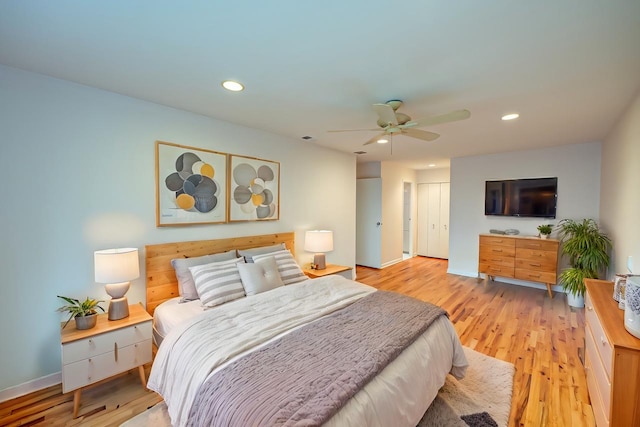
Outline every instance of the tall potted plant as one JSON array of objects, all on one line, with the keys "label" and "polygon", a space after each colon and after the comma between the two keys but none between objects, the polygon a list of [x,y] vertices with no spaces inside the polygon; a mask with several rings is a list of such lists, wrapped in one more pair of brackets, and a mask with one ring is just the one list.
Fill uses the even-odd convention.
[{"label": "tall potted plant", "polygon": [[562,242],[562,253],[569,257],[570,267],[562,271],[559,280],[567,294],[569,305],[575,307],[583,307],[586,288],[584,282],[584,278],[597,278],[609,265],[610,260],[609,253],[612,243],[609,237],[599,229],[598,224],[592,219],[584,219],[580,221],[565,219],[559,222],[558,226],[560,238]]}]

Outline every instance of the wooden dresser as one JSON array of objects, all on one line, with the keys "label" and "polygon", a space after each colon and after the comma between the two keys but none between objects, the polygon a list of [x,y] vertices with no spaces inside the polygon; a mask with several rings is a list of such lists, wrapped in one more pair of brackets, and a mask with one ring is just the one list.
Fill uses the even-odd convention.
[{"label": "wooden dresser", "polygon": [[591,279],[586,279],[585,312],[586,323],[585,330],[585,346],[586,350],[585,367],[590,398],[596,421],[598,427],[640,426],[640,340],[628,333],[624,326],[624,311],[618,308],[618,304],[613,298],[613,282]]},{"label": "wooden dresser", "polygon": [[545,283],[550,297],[553,297],[551,286],[556,284],[557,278],[557,270],[559,241],[555,239],[542,239],[531,236],[519,236],[488,234],[481,234],[479,238],[479,261],[478,272],[485,274],[492,280],[496,276],[535,282]]}]

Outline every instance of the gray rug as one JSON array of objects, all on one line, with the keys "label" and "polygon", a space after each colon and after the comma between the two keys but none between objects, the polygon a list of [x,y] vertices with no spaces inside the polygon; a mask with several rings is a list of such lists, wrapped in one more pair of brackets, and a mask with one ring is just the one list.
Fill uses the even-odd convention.
[{"label": "gray rug", "polygon": [[[510,363],[487,356],[465,347],[464,350],[470,365],[464,379],[459,381],[449,375],[444,385],[418,425],[418,427],[453,427],[457,426],[464,427],[507,426],[510,412],[513,383],[514,366]],[[165,404],[162,402],[122,424],[123,427],[170,427],[171,425]]]}]

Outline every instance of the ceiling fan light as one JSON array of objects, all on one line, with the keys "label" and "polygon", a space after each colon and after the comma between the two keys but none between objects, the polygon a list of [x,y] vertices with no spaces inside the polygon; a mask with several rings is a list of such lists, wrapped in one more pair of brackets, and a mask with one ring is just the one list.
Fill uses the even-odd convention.
[{"label": "ceiling fan light", "polygon": [[387,139],[383,138],[380,139],[379,140],[378,138],[377,143],[382,144],[388,143],[389,141]]},{"label": "ceiling fan light", "polygon": [[229,80],[227,80],[222,82],[222,86],[226,89],[230,91],[238,92],[243,90],[244,86],[240,83],[235,81]]},{"label": "ceiling fan light", "polygon": [[510,113],[510,114],[503,115],[501,119],[504,121],[507,121],[516,119],[520,116],[519,115],[518,113]]}]

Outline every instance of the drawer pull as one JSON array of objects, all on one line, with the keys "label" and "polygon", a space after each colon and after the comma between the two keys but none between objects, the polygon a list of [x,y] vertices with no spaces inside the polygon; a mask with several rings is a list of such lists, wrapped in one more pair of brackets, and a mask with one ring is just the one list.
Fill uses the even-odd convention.
[{"label": "drawer pull", "polygon": [[502,243],[504,241],[501,239],[495,239],[497,240],[493,240],[498,243]]},{"label": "drawer pull", "polygon": [[544,255],[539,253],[534,253],[533,255],[538,257],[542,257]]},{"label": "drawer pull", "polygon": [[539,247],[542,245],[538,244],[535,244],[531,243],[530,246],[535,247]]},{"label": "drawer pull", "polygon": [[529,277],[534,278],[539,278],[541,277],[538,273],[538,275],[530,274]]},{"label": "drawer pull", "polygon": [[608,344],[604,337],[600,336],[602,337],[600,337],[602,345],[604,346]]},{"label": "drawer pull", "polygon": [[593,307],[592,306],[588,306],[587,309],[589,311],[593,311]]},{"label": "drawer pull", "polygon": [[499,259],[491,259],[491,261],[496,262],[502,261]]},{"label": "drawer pull", "polygon": [[119,361],[118,360],[118,349],[117,342],[114,342],[114,350],[115,362]]},{"label": "drawer pull", "polygon": [[530,263],[530,266],[535,267],[541,267],[541,264],[537,263]]},{"label": "drawer pull", "polygon": [[492,251],[497,252],[502,252],[502,249],[492,249]]},{"label": "drawer pull", "polygon": [[501,269],[495,268],[491,268],[491,271],[500,272],[501,272]]}]

